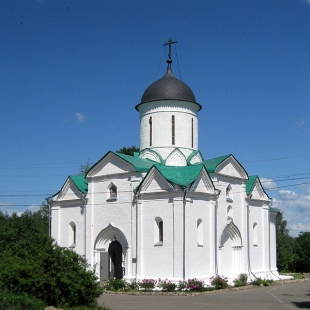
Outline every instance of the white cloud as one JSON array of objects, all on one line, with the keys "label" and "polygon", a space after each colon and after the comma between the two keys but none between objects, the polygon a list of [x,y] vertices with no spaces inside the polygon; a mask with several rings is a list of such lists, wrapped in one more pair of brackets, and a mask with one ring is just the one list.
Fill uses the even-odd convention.
[{"label": "white cloud", "polygon": [[297,196],[297,195],[294,191],[288,190],[279,190],[279,194],[278,195],[281,200],[296,200]]},{"label": "white cloud", "polygon": [[275,182],[271,179],[264,178],[260,178],[261,183],[264,189],[267,190],[275,190],[277,186]]},{"label": "white cloud", "polygon": [[304,2],[310,5],[310,0],[304,0]]},{"label": "white cloud", "polygon": [[292,235],[296,236],[301,232],[305,232],[310,231],[310,224],[297,223],[299,224],[294,224],[290,226],[291,234]]},{"label": "white cloud", "polygon": [[10,216],[14,213],[15,213],[19,216],[26,210],[33,212],[35,212],[39,210],[40,209],[40,205],[38,205],[34,204],[29,206],[23,211],[15,207],[11,204],[3,203],[0,202],[0,212],[4,213],[2,214],[7,214]]},{"label": "white cloud", "polygon": [[40,209],[40,205],[35,205],[35,204],[30,206],[26,209],[32,212],[35,212],[39,210]]},{"label": "white cloud", "polygon": [[84,122],[86,117],[81,113],[77,112],[75,115],[75,117],[77,121],[78,122],[84,123],[82,122]]},{"label": "white cloud", "polygon": [[296,192],[289,190],[280,190],[278,194],[278,199],[273,199],[273,206],[279,209],[283,212],[283,217],[288,223],[288,228],[290,232],[290,235],[294,236],[298,235],[300,231],[306,231],[310,230],[310,195],[304,194],[297,194]]},{"label": "white cloud", "polygon": [[0,202],[0,211],[4,214],[8,214],[9,216],[13,214],[13,213],[17,213],[18,216],[22,214],[23,213],[17,210],[19,209],[15,208],[14,207],[14,206],[10,204]]}]

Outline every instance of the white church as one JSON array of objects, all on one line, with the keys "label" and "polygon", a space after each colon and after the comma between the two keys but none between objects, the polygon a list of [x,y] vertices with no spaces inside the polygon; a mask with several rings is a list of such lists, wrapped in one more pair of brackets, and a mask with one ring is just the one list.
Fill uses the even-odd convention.
[{"label": "white church", "polygon": [[244,168],[232,154],[210,159],[204,159],[198,148],[198,113],[202,107],[197,101],[189,86],[175,77],[172,72],[171,45],[174,41],[168,40],[169,50],[166,74],[160,79],[151,84],[142,95],[141,102],[135,107],[140,115],[140,152],[132,156],[110,151],[91,167],[85,176],[69,176],[59,192],[50,199],[51,219],[51,235],[60,246],[69,248],[86,258],[91,267],[94,268],[100,280],[106,280],[112,277],[139,280],[150,278],[165,278],[176,282],[190,278],[197,278],[208,282],[211,276],[222,275],[234,280],[240,273],[245,273],[252,278],[279,279],[276,263],[276,232],[275,227],[277,212],[271,205],[271,199],[264,190],[258,176],[249,176]]}]

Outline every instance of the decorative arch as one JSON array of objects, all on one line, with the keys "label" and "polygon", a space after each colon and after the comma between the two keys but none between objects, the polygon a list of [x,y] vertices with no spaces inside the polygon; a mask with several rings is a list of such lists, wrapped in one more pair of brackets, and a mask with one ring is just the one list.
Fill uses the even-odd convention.
[{"label": "decorative arch", "polygon": [[224,229],[221,235],[219,253],[219,273],[223,274],[230,277],[236,277],[243,270],[242,259],[242,240],[240,232],[237,226],[231,221]]},{"label": "decorative arch", "polygon": [[95,240],[94,247],[95,250],[100,250],[104,248],[107,249],[110,243],[114,241],[118,241],[121,245],[123,249],[128,249],[128,242],[125,236],[121,230],[119,228],[115,227],[111,224],[110,223],[107,227],[100,231]]},{"label": "decorative arch", "polygon": [[165,163],[166,166],[187,166],[187,162],[185,157],[183,153],[177,148],[173,150],[168,156]]},{"label": "decorative arch", "polygon": [[231,221],[224,229],[221,236],[220,243],[220,247],[223,247],[228,237],[229,238],[232,240],[232,247],[242,247],[242,241],[241,234],[237,226]]},{"label": "decorative arch", "polygon": [[163,163],[163,159],[162,158],[157,152],[148,148],[143,150],[142,150],[139,155],[139,158],[148,159],[159,163]]}]

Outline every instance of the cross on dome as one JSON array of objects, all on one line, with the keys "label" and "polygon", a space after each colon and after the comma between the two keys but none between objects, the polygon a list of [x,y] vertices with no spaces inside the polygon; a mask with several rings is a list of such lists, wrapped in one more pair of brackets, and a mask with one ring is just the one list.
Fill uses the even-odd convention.
[{"label": "cross on dome", "polygon": [[168,42],[164,43],[163,46],[169,45],[168,56],[167,62],[168,64],[168,71],[172,70],[171,69],[171,65],[172,61],[171,56],[171,45],[177,43],[177,41],[173,41],[172,39],[169,39]]}]

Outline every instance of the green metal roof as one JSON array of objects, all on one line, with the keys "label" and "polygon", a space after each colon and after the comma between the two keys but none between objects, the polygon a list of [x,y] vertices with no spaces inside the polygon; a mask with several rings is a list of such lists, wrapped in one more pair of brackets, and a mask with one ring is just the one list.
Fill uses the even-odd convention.
[{"label": "green metal roof", "polygon": [[[191,159],[197,154],[200,154],[203,159],[202,155],[199,150],[196,150],[194,151],[188,156],[187,160],[187,164],[190,164]],[[201,164],[200,162],[199,164]]]},{"label": "green metal roof", "polygon": [[155,163],[154,161],[147,159],[143,159],[135,157],[129,155],[121,154],[123,153],[111,152],[114,154],[131,164],[135,167],[136,171],[141,172],[148,172],[150,169]]},{"label": "green metal roof", "polygon": [[275,213],[280,213],[280,210],[276,208],[272,207],[270,207],[269,211]]},{"label": "green metal roof", "polygon": [[218,157],[212,159],[206,160],[202,162],[206,168],[209,173],[213,173],[215,172],[218,165],[220,164],[229,157],[232,155],[230,154],[226,155],[225,155]]},{"label": "green metal roof", "polygon": [[251,193],[255,184],[256,180],[258,181],[262,189],[266,196],[270,199],[269,195],[266,193],[262,185],[258,176],[256,175],[252,176],[249,176],[249,177],[246,183],[246,193],[249,194]]},{"label": "green metal roof", "polygon": [[86,194],[88,191],[88,181],[85,177],[85,175],[77,175],[73,176],[69,176],[69,177],[73,182],[79,190],[81,192],[84,194]]},{"label": "green metal roof", "polygon": [[203,165],[184,166],[180,167],[174,166],[164,166],[157,164],[153,166],[157,167],[156,168],[165,179],[182,187],[185,188],[196,180],[199,174],[204,167]]},{"label": "green metal roof", "polygon": [[255,175],[253,176],[249,176],[249,178],[246,183],[246,193],[249,194],[250,194],[254,186],[255,182],[258,177],[259,176]]}]

